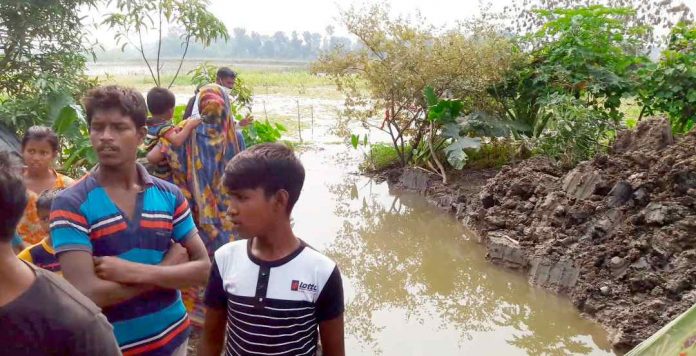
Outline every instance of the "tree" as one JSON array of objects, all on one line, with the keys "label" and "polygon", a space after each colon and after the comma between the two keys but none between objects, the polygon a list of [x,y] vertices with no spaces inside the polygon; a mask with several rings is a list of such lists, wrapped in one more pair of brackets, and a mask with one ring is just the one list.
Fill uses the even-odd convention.
[{"label": "tree", "polygon": [[603,5],[614,8],[630,8],[636,10],[636,16],[627,19],[626,25],[632,27],[639,26],[658,29],[643,34],[644,43],[647,47],[664,45],[666,38],[663,34],[678,22],[690,22],[694,21],[694,15],[682,0],[587,0],[580,2],[576,0],[513,0],[512,5],[505,7],[503,12],[509,20],[508,32],[520,34],[536,32],[543,24],[545,20],[537,16],[536,10],[550,10],[579,7],[587,7],[593,5]]},{"label": "tree", "polygon": [[[85,39],[83,20],[75,9],[91,8],[96,4],[93,0],[57,0],[37,1],[5,0],[0,3],[0,123],[20,134],[30,126],[38,124],[52,126],[64,110],[69,111],[85,90],[94,85],[95,81],[87,78],[84,74],[86,55],[92,51]],[[73,136],[65,135],[67,145],[72,145],[75,141]]]},{"label": "tree", "polygon": [[504,81],[490,88],[489,92],[501,106],[503,114],[519,133],[528,137],[539,137],[553,116],[544,108],[546,99],[553,95],[566,95],[582,101],[585,106],[592,107],[595,111],[617,123],[622,116],[618,109],[624,96],[635,92],[638,84],[636,72],[648,59],[638,54],[642,36],[646,31],[645,27],[625,25],[635,14],[634,10],[623,8],[611,8],[595,5],[587,7],[547,10],[538,10],[534,12],[544,24],[536,33],[524,37],[520,47],[530,49],[525,59],[509,71]]},{"label": "tree", "polygon": [[38,90],[37,81],[41,78],[54,78],[64,82],[73,83],[80,78],[85,64],[84,55],[90,51],[85,45],[82,18],[77,14],[76,9],[95,6],[95,0],[32,1],[12,0],[3,0],[0,5],[0,94],[13,97],[33,94]]},{"label": "tree", "polygon": [[[134,47],[140,54],[147,67],[156,86],[162,86],[161,71],[164,65],[161,61],[161,54],[162,34],[166,26],[180,27],[182,31],[180,37],[183,49],[177,70],[168,87],[172,86],[178,76],[189,48],[192,42],[198,42],[206,47],[217,39],[228,39],[229,35],[225,26],[214,14],[207,10],[209,0],[110,0],[109,3],[115,2],[118,11],[108,15],[103,22],[115,31],[114,38],[123,51],[128,45]],[[150,31],[158,32],[157,49],[155,58],[148,58],[143,42],[143,35]]]},{"label": "tree", "polygon": [[[403,18],[391,19],[385,7],[376,5],[360,10],[353,8],[341,13],[342,22],[351,34],[356,35],[363,47],[355,53],[348,48],[337,47],[321,55],[312,68],[313,72],[329,74],[346,97],[346,115],[366,126],[383,131],[390,135],[393,147],[398,153],[401,165],[407,165],[413,157],[411,148],[418,148],[429,128],[427,117],[428,105],[422,95],[426,86],[431,86],[437,96],[448,93],[451,97],[464,99],[465,111],[470,111],[473,106],[487,101],[486,88],[501,79],[502,75],[511,64],[514,54],[511,42],[489,30],[467,35],[464,28],[458,28],[439,34],[420,17],[412,21]],[[368,92],[362,90],[363,82]]]},{"label": "tree", "polygon": [[696,126],[696,69],[694,65],[696,61],[696,25],[689,25],[682,23],[674,27],[671,33],[668,47],[662,53],[660,61],[645,68],[642,74],[643,79],[639,92],[639,97],[644,106],[641,115],[655,111],[662,111],[668,114],[675,132],[686,132]]}]

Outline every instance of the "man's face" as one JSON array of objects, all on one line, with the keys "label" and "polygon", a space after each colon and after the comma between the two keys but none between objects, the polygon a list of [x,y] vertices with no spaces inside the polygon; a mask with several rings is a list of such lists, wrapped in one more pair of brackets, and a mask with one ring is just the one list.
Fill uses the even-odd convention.
[{"label": "man's face", "polygon": [[234,77],[220,77],[222,78],[218,78],[217,83],[218,84],[222,86],[231,90],[234,87],[236,78]]},{"label": "man's face", "polygon": [[276,221],[278,221],[279,205],[275,196],[267,197],[262,187],[254,189],[243,189],[230,191],[231,199],[230,207],[228,211],[231,221],[235,224],[235,228],[243,238],[249,238],[265,234],[269,227]]},{"label": "man's face", "polygon": [[146,133],[146,127],[137,128],[133,120],[129,116],[122,114],[118,109],[110,109],[108,110],[98,110],[93,115],[90,127],[90,140],[97,154],[98,158],[100,164],[107,167],[120,167],[130,163],[135,162],[138,146],[142,143]]}]

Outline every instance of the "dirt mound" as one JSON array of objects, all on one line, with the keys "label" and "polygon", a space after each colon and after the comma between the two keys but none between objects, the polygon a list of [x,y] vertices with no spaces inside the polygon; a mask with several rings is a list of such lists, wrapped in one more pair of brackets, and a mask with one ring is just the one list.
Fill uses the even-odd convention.
[{"label": "dirt mound", "polygon": [[621,133],[610,153],[585,162],[566,173],[547,160],[535,158],[504,169],[483,188],[478,199],[471,202],[462,216],[481,233],[492,261],[529,272],[530,282],[569,295],[577,307],[613,330],[613,344],[619,349],[625,350],[639,343],[696,302],[696,161],[696,131],[675,140],[666,119],[653,118],[640,123],[636,129]]}]

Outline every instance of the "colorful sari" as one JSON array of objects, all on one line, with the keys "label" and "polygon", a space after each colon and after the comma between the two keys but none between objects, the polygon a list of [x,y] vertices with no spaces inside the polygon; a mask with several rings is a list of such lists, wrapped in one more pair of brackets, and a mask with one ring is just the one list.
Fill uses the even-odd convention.
[{"label": "colorful sari", "polygon": [[[18,225],[17,229],[17,233],[23,240],[31,245],[37,244],[47,237],[49,232],[43,228],[37,211],[36,204],[39,195],[34,192],[27,190],[28,203],[23,216]],[[56,177],[56,179],[52,189],[61,189],[66,188],[73,184],[73,179],[69,177],[53,171]]]},{"label": "colorful sari", "polygon": [[[164,143],[163,151],[172,169],[173,182],[180,188],[189,202],[200,235],[211,258],[217,248],[234,239],[233,226],[227,213],[230,203],[230,197],[223,192],[222,181],[225,165],[244,147],[243,138],[237,133],[235,123],[231,115],[230,99],[223,88],[215,83],[201,88],[197,98],[203,122],[194,130],[188,140],[180,147],[174,148]],[[203,325],[202,289],[196,288],[184,292],[184,302],[194,324]]]}]

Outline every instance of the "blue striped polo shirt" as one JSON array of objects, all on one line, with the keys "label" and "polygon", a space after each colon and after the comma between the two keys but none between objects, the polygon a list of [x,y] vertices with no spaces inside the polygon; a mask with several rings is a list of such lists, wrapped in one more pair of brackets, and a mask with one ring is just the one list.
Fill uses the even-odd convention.
[{"label": "blue striped polo shirt", "polygon": [[[115,256],[134,262],[153,265],[159,264],[173,241],[182,242],[197,233],[187,201],[177,187],[160,179],[150,176],[143,166],[137,165],[138,171],[145,185],[144,189],[137,197],[136,209],[132,219],[128,218],[112,201],[93,175],[89,174],[70,188],[65,189],[53,202],[50,218],[50,231],[56,253],[79,250],[89,252],[96,256]],[[153,355],[169,355],[186,340],[189,334],[189,320],[179,290],[159,289],[133,298],[116,305],[103,308],[103,312],[114,327],[114,333],[124,355],[140,354]]]}]

